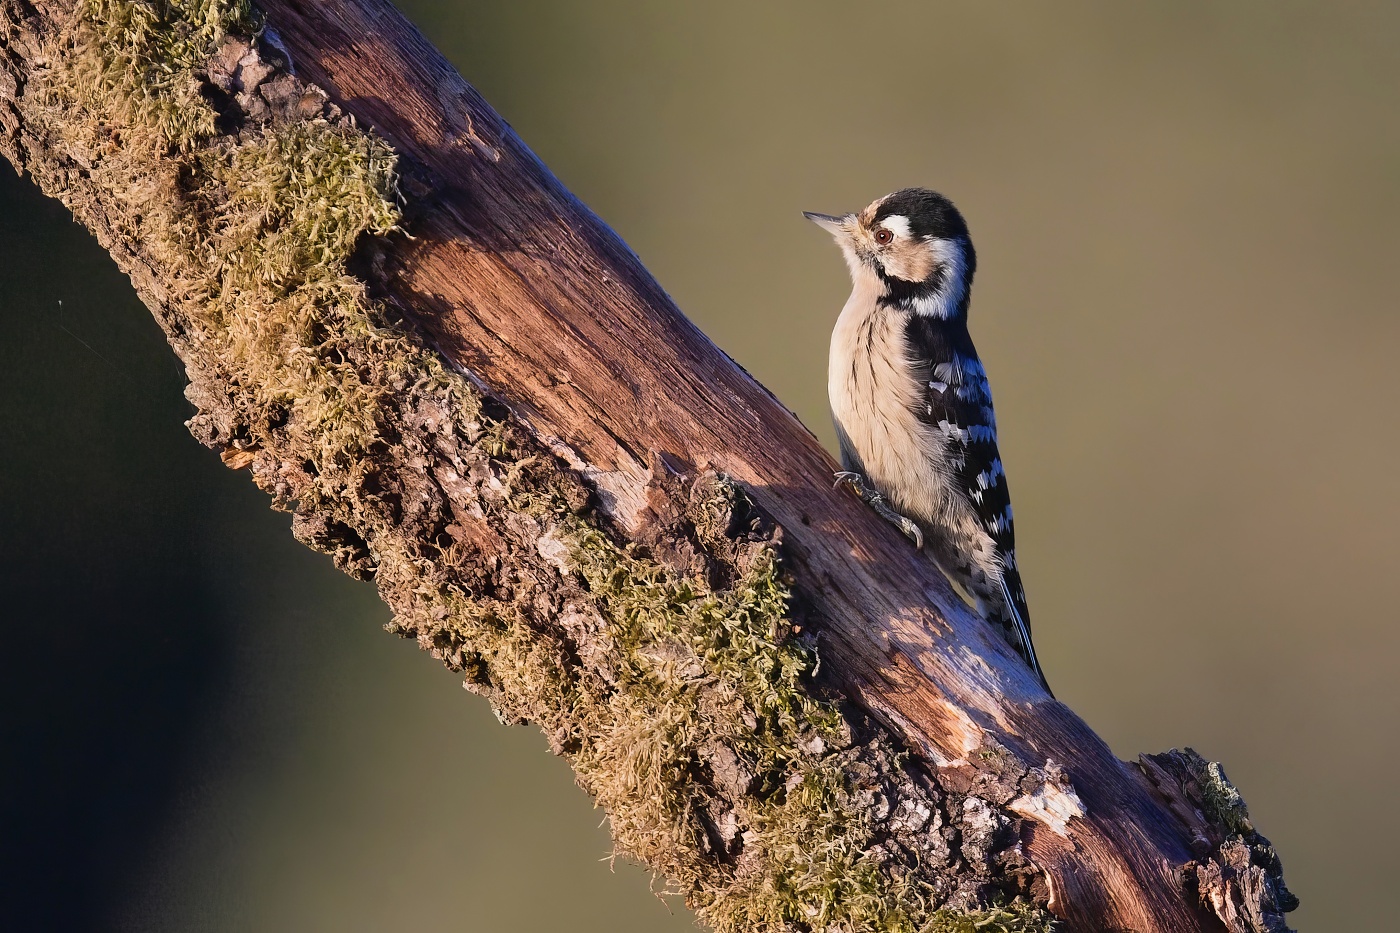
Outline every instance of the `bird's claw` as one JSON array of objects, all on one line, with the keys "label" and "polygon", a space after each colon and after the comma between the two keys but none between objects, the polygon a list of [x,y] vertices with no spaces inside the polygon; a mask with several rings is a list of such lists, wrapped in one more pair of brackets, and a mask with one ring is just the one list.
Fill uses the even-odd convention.
[{"label": "bird's claw", "polygon": [[921,529],[910,519],[891,510],[889,514],[884,516],[891,521],[915,544],[917,550],[923,551],[924,539]]},{"label": "bird's claw", "polygon": [[924,540],[922,531],[915,522],[897,512],[887,504],[884,496],[872,490],[867,486],[863,475],[853,471],[839,471],[834,474],[834,489],[843,485],[848,486],[862,500],[886,520],[901,530],[915,545],[917,550],[923,550]]},{"label": "bird's claw", "polygon": [[850,471],[835,471],[834,478],[833,488],[839,488],[844,485],[848,486],[864,499],[864,478],[861,473]]}]

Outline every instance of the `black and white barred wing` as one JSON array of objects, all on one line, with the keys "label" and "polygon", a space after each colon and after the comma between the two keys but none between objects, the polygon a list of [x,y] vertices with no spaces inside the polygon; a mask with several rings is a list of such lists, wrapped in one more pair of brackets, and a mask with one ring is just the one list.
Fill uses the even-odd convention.
[{"label": "black and white barred wing", "polygon": [[927,393],[924,419],[943,437],[956,483],[966,496],[983,529],[995,542],[998,559],[1014,567],[1014,531],[1009,490],[999,452],[995,416],[988,383],[980,362],[976,357],[955,356],[951,360],[932,364],[926,386]]},{"label": "black and white barred wing", "polygon": [[982,529],[993,541],[999,579],[987,583],[998,587],[1006,606],[1006,618],[997,618],[1009,627],[1027,661],[1043,680],[1031,640],[1028,608],[1016,560],[1014,528],[1009,488],[998,448],[995,414],[987,376],[968,338],[963,346],[945,344],[938,353],[934,351],[925,371],[925,404],[920,416],[946,440],[950,467],[960,491],[964,493]]}]

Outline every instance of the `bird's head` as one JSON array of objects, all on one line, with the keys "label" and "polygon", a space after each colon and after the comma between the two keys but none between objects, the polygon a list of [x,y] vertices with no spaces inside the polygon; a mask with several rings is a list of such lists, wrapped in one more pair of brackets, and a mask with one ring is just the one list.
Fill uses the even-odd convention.
[{"label": "bird's head", "polygon": [[950,200],[932,190],[909,187],[880,198],[858,213],[837,216],[810,212],[803,215],[831,233],[843,251],[857,288],[866,283],[875,288],[880,303],[899,310],[947,319],[965,315],[977,258],[964,219]]}]

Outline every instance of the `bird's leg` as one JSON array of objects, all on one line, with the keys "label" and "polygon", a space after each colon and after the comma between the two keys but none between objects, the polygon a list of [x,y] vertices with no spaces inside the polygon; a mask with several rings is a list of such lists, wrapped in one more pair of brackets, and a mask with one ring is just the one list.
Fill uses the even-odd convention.
[{"label": "bird's leg", "polygon": [[922,531],[915,522],[891,508],[883,496],[868,486],[863,475],[852,471],[837,471],[835,475],[835,487],[846,486],[883,518],[901,530],[915,544],[917,549],[922,550],[924,542]]}]

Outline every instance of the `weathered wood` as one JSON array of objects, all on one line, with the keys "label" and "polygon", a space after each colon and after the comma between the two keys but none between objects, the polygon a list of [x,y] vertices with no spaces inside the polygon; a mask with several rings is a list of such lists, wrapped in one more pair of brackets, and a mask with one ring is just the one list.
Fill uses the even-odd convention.
[{"label": "weathered wood", "polygon": [[[434,345],[589,485],[616,528],[637,540],[656,536],[658,471],[693,477],[713,469],[734,478],[782,529],[782,553],[808,628],[816,632],[824,674],[922,760],[932,781],[949,794],[981,792],[1017,819],[1020,843],[1048,890],[1050,906],[1070,930],[1192,933],[1223,928],[1196,894],[1211,873],[1182,874],[1188,866],[1213,863],[1172,790],[1182,781],[1149,782],[1137,766],[1124,765],[1070,709],[1048,697],[1008,646],[964,606],[935,568],[855,499],[832,491],[833,461],[797,419],[688,321],[617,236],[573,197],[427,41],[385,0],[262,0],[272,41],[287,51],[298,75],[383,138],[400,155],[408,234],[375,243],[359,269],[374,294],[400,310]],[[143,272],[140,247],[108,242],[148,298],[159,291],[159,270]],[[67,2],[43,0],[32,10],[12,13],[42,33],[67,16]],[[515,546],[493,537],[489,546],[507,563],[540,546],[538,535]],[[21,142],[12,155],[23,163],[54,157]],[[11,41],[11,70],[24,74],[28,49]],[[228,449],[231,467],[253,464],[257,453]],[[24,82],[11,79],[0,95],[18,99]],[[1213,905],[1241,931],[1237,911]],[[1014,759],[1014,769],[988,765],[1001,755]],[[181,336],[164,320],[178,351]]]}]

